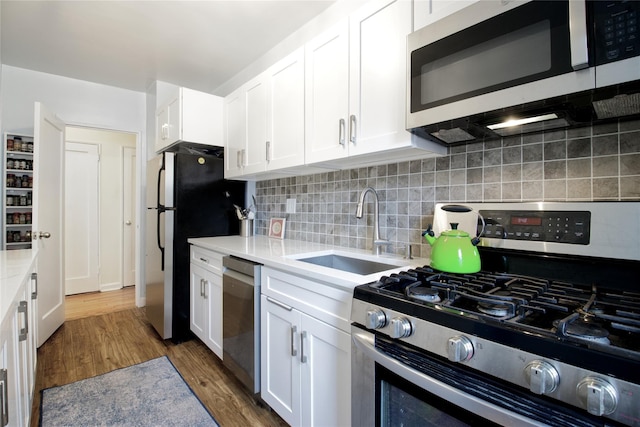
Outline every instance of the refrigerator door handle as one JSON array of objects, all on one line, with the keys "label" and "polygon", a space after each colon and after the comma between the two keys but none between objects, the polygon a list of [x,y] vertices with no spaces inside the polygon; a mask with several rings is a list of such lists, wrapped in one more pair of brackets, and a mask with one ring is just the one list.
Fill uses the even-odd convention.
[{"label": "refrigerator door handle", "polygon": [[158,171],[157,180],[157,190],[156,194],[157,206],[157,217],[156,224],[157,228],[156,233],[157,241],[157,245],[161,253],[161,270],[164,271],[165,269],[165,262],[164,258],[165,252],[164,248],[160,239],[160,215],[165,212],[165,207],[160,202],[160,197],[162,178],[162,174],[165,169],[165,160],[163,155],[161,166]]}]

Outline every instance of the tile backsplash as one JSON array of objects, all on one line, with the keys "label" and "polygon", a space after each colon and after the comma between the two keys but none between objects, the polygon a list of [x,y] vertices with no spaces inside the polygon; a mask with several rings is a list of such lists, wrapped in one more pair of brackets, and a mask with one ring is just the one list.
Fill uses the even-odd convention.
[{"label": "tile backsplash", "polygon": [[[372,198],[367,195],[364,218],[356,220],[355,213],[360,192],[367,186],[373,187],[379,195],[380,236],[392,242],[391,252],[404,255],[407,244],[412,244],[415,256],[429,256],[429,246],[422,241],[421,233],[432,222],[435,203],[443,202],[542,201],[599,201],[640,200],[640,120],[575,129],[540,133],[451,147],[448,156],[369,167],[260,181],[256,183],[257,211],[256,234],[268,234],[269,219],[275,217],[287,217],[285,238],[363,249],[371,249],[373,214]],[[296,199],[296,213],[285,214],[286,199]]]}]

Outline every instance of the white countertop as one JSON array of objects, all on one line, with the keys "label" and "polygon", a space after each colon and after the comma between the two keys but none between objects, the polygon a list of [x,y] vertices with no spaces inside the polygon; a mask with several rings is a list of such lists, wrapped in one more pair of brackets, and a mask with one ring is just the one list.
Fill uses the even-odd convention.
[{"label": "white countertop", "polygon": [[[424,266],[430,261],[423,258],[415,258],[410,260],[397,256],[384,255],[376,256],[369,251],[295,240],[270,238],[266,236],[243,237],[239,236],[225,236],[220,237],[190,238],[188,242],[200,247],[222,253],[236,256],[287,272],[299,275],[334,286],[351,290],[355,286],[376,281],[382,276],[396,273],[411,267]],[[350,255],[357,254],[359,258],[396,265],[399,267],[381,272],[367,275],[360,275],[296,260],[302,255],[322,255],[331,253]]]},{"label": "white countertop", "polygon": [[5,317],[9,311],[12,303],[15,300],[17,292],[24,281],[32,271],[34,267],[37,253],[37,249],[23,249],[21,250],[10,250],[0,251],[0,320],[4,321]]}]

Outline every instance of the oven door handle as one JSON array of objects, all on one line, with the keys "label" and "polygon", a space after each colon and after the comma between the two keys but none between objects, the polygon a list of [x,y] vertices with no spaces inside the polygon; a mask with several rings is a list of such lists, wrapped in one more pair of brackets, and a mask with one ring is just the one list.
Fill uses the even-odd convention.
[{"label": "oven door handle", "polygon": [[437,396],[455,404],[480,416],[503,425],[538,426],[545,425],[503,408],[482,400],[419,372],[384,354],[375,348],[375,342],[374,335],[368,332],[352,326],[352,341],[357,350],[361,352],[365,360],[371,360],[388,369],[408,381]]}]

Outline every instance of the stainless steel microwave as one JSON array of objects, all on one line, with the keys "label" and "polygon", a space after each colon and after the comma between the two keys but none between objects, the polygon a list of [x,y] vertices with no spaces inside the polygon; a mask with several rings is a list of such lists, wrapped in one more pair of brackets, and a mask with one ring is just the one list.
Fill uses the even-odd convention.
[{"label": "stainless steel microwave", "polygon": [[640,32],[638,28],[640,1],[578,0],[538,1],[482,0],[408,35],[408,66],[407,129],[416,134],[448,144],[483,140],[530,132],[588,125],[599,122],[640,116]]}]

